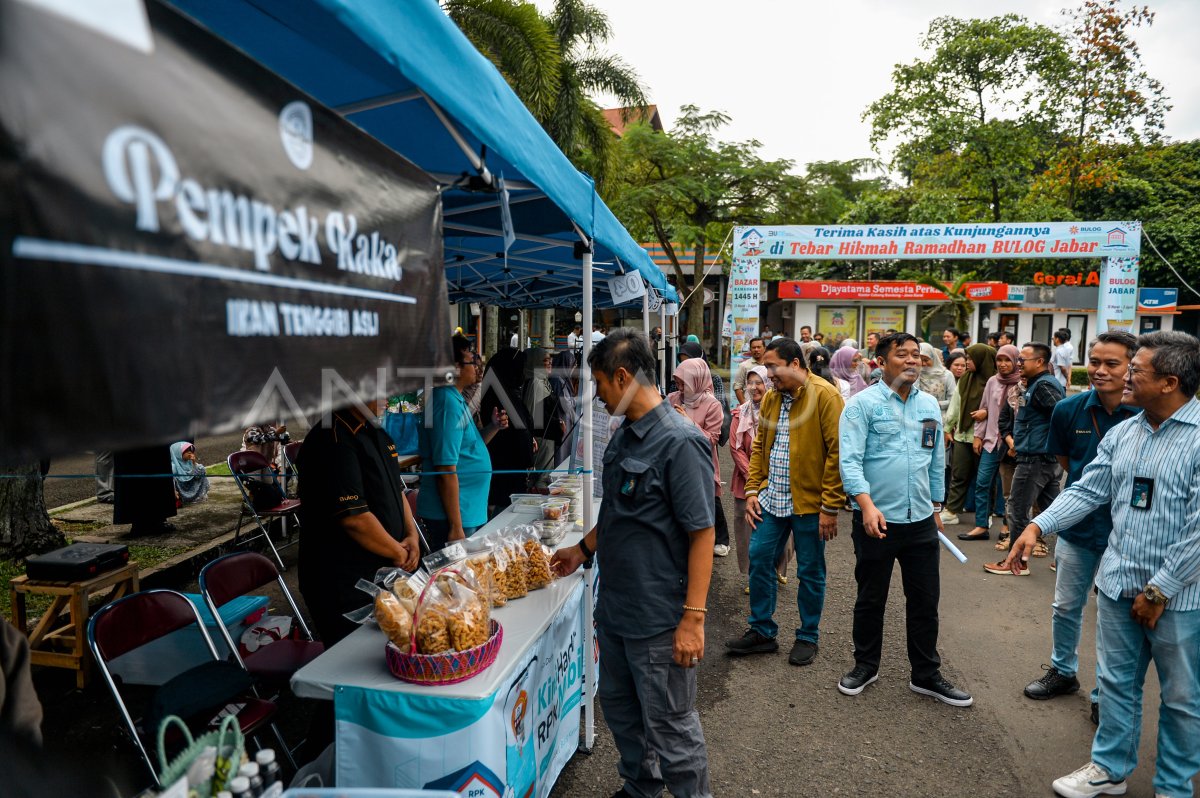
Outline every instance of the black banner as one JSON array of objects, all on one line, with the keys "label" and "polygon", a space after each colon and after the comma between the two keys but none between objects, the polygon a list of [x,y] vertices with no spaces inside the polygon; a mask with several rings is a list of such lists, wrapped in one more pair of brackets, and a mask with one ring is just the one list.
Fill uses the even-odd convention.
[{"label": "black banner", "polygon": [[8,459],[164,441],[239,428],[280,414],[314,416],[344,402],[350,390],[366,396],[415,388],[426,379],[416,372],[451,364],[439,197],[431,177],[173,9],[149,4],[149,48],[15,0],[0,0],[0,452]]}]

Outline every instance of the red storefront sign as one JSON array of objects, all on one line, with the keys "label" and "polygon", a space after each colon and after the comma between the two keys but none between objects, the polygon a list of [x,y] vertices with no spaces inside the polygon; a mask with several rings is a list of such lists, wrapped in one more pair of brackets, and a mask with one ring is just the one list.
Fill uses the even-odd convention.
[{"label": "red storefront sign", "polygon": [[[877,301],[881,300],[904,301],[945,301],[945,295],[933,288],[915,282],[893,281],[856,282],[852,281],[784,281],[779,283],[779,299],[827,300],[836,301],[856,300]],[[986,302],[1004,302],[1008,296],[1008,285],[1000,282],[977,282],[965,284],[966,296],[973,301]]]}]

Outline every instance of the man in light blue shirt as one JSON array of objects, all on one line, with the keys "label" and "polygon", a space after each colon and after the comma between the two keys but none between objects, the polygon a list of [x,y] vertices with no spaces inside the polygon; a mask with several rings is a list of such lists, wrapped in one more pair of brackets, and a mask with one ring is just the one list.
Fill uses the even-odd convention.
[{"label": "man in light blue shirt", "polygon": [[941,412],[937,400],[915,387],[922,366],[918,340],[908,333],[893,333],[880,338],[875,354],[883,379],[849,399],[840,419],[840,468],[844,490],[854,506],[853,539],[856,557],[855,576],[858,587],[853,626],[855,665],[838,683],[839,692],[855,697],[877,678],[881,655],[884,614],[894,564],[899,561],[906,598],[906,631],[911,670],[910,689],[956,707],[970,706],[974,699],[942,677],[937,646],[940,585],[938,533],[942,525],[939,515],[945,491],[945,460]]},{"label": "man in light blue shirt", "polygon": [[1141,335],[1125,381],[1124,402],[1142,408],[1142,413],[1114,427],[1101,442],[1096,457],[1076,482],[1030,524],[1014,544],[1008,562],[1015,572],[1027,560],[1037,535],[1056,532],[1086,518],[1096,506],[1111,502],[1113,529],[1097,575],[1097,679],[1100,692],[1100,717],[1089,763],[1052,783],[1058,795],[1086,797],[1126,792],[1125,780],[1136,766],[1141,723],[1143,681],[1152,659],[1162,685],[1154,784],[1156,796],[1192,796],[1192,779],[1200,770],[1200,584],[1200,402],[1194,397],[1200,386],[1200,340],[1174,331]]}]

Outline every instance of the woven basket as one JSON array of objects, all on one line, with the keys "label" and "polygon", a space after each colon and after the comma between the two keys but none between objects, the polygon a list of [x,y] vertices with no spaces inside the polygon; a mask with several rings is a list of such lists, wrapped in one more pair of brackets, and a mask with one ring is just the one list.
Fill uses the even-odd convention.
[{"label": "woven basket", "polygon": [[388,666],[393,675],[402,680],[410,683],[447,685],[464,681],[473,677],[493,664],[499,651],[503,637],[502,626],[494,618],[490,620],[491,634],[485,644],[460,652],[450,652],[429,655],[403,651],[389,641],[385,649]]}]

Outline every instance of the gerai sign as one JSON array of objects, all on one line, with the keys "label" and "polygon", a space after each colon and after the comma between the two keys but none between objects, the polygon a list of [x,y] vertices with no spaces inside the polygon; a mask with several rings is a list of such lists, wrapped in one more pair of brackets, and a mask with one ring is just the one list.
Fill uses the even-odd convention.
[{"label": "gerai sign", "polygon": [[106,138],[102,153],[104,176],[113,195],[136,208],[136,230],[158,232],[161,228],[160,205],[172,208],[180,226],[190,239],[252,252],[257,270],[270,271],[270,259],[277,251],[284,259],[321,265],[321,242],[335,258],[338,270],[400,281],[404,272],[397,256],[397,247],[375,231],[360,233],[355,215],[333,211],[323,221],[304,206],[282,209],[224,188],[205,186],[195,179],[182,176],[174,154],[158,135],[141,126],[125,125],[114,129]]}]

